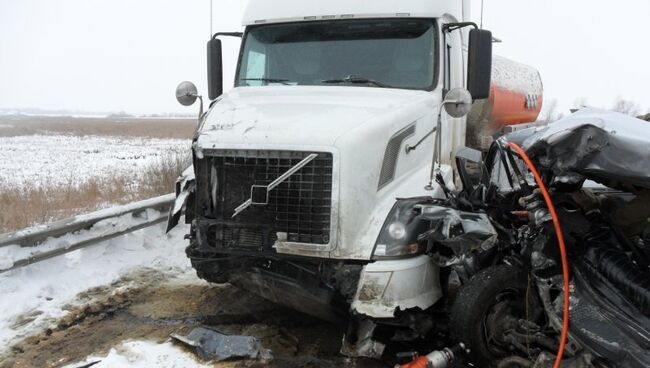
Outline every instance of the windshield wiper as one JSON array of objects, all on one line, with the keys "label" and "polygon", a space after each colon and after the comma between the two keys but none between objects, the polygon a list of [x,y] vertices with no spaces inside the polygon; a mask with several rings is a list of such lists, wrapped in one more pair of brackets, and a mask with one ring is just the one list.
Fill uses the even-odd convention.
[{"label": "windshield wiper", "polygon": [[334,79],[329,79],[321,80],[321,83],[332,84],[338,83],[361,84],[370,84],[378,87],[385,88],[393,88],[393,87],[385,83],[359,76],[350,75],[344,78]]},{"label": "windshield wiper", "polygon": [[289,79],[273,78],[242,78],[239,80],[246,81],[260,81],[268,83],[280,83],[284,85],[291,85],[290,81]]}]

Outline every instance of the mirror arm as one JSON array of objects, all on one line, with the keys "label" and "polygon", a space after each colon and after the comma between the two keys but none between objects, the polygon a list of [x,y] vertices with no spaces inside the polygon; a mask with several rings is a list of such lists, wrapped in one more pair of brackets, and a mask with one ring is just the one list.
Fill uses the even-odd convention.
[{"label": "mirror arm", "polygon": [[[456,118],[460,118],[466,116],[472,105],[472,99],[468,91],[460,88],[457,88],[450,91],[444,98],[440,104],[437,118],[437,122],[435,130],[436,134],[434,143],[433,156],[431,164],[431,169],[429,181],[424,190],[432,190],[434,179],[440,175],[442,156],[442,111],[444,107],[449,116]],[[451,110],[446,108],[449,104],[454,104],[457,106]]]},{"label": "mirror arm", "polygon": [[470,26],[475,28],[476,29],[480,29],[476,23],[472,22],[459,22],[455,23],[449,23],[443,24],[442,29],[445,32],[449,32]]},{"label": "mirror arm", "polygon": [[198,95],[194,95],[199,98],[200,104],[200,109],[198,117],[198,122],[193,135],[193,141],[197,141],[195,140],[198,139],[199,133],[202,129],[203,128],[203,124],[205,121],[205,116],[207,112],[204,113],[204,104],[202,96],[197,94]]},{"label": "mirror arm", "polygon": [[216,32],[212,37],[212,39],[216,39],[219,36],[225,36],[242,38],[243,36],[243,32]]},{"label": "mirror arm", "polygon": [[418,146],[426,140],[426,138],[427,138],[437,130],[437,127],[435,127],[424,136],[414,145],[412,146],[408,144],[406,144],[405,149],[407,154],[414,150],[418,148]]},{"label": "mirror arm", "polygon": [[204,110],[204,104],[203,100],[202,95],[201,95],[197,93],[187,93],[186,96],[189,97],[193,97],[198,98],[200,102],[199,119],[203,116]]},{"label": "mirror arm", "polygon": [[440,172],[441,164],[441,156],[442,158],[441,147],[442,115],[442,111],[445,105],[451,103],[459,103],[459,101],[453,100],[444,100],[440,105],[437,120],[437,125],[435,129],[436,133],[433,152],[432,163],[430,174],[430,178],[429,183],[425,186],[425,190],[433,190],[433,182],[436,175]]},{"label": "mirror arm", "polygon": [[203,117],[204,113],[204,104],[203,99],[201,95],[197,95],[198,98],[200,102],[200,104],[199,119],[201,119]]}]

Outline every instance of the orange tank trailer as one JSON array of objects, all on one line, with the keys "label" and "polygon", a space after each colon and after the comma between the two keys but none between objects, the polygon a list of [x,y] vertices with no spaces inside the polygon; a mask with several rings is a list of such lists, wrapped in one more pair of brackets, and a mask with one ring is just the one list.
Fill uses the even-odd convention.
[{"label": "orange tank trailer", "polygon": [[493,85],[490,92],[489,102],[492,107],[489,123],[493,129],[497,130],[505,126],[525,123],[534,122],[540,114],[543,100],[543,96],[540,95],[536,97],[536,102],[534,106],[529,107],[529,97],[519,92]]},{"label": "orange tank trailer", "polygon": [[494,137],[500,135],[506,126],[535,122],[541,111],[543,100],[543,86],[540,74],[535,68],[498,56],[494,56],[492,66],[491,87],[490,96],[486,99],[475,101],[467,119],[467,142],[468,146],[481,149],[487,148]]}]

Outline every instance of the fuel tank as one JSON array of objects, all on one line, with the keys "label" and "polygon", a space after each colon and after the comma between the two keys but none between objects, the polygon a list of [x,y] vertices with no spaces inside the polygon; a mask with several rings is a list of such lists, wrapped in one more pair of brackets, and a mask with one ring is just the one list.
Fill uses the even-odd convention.
[{"label": "fuel tank", "polygon": [[494,56],[492,66],[492,80],[490,92],[490,96],[486,99],[475,101],[467,119],[467,145],[476,148],[487,148],[491,142],[493,137],[501,132],[504,127],[514,125],[533,122],[537,119],[540,113],[543,101],[543,86],[540,74],[535,68],[500,56]]}]

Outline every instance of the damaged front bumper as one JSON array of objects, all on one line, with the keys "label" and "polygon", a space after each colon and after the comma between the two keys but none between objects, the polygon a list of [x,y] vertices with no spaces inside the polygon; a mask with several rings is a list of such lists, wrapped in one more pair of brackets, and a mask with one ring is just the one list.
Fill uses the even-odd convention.
[{"label": "damaged front bumper", "polygon": [[266,253],[254,252],[231,254],[222,253],[212,254],[201,253],[196,245],[189,245],[188,254],[200,277],[218,283],[229,282],[243,289],[259,295],[272,302],[336,323],[344,323],[351,314],[374,319],[387,319],[394,318],[398,312],[414,308],[425,310],[437,302],[442,296],[439,277],[439,266],[429,257],[424,255],[405,259],[377,261],[365,264],[354,261],[338,261],[301,257],[291,257]]}]

